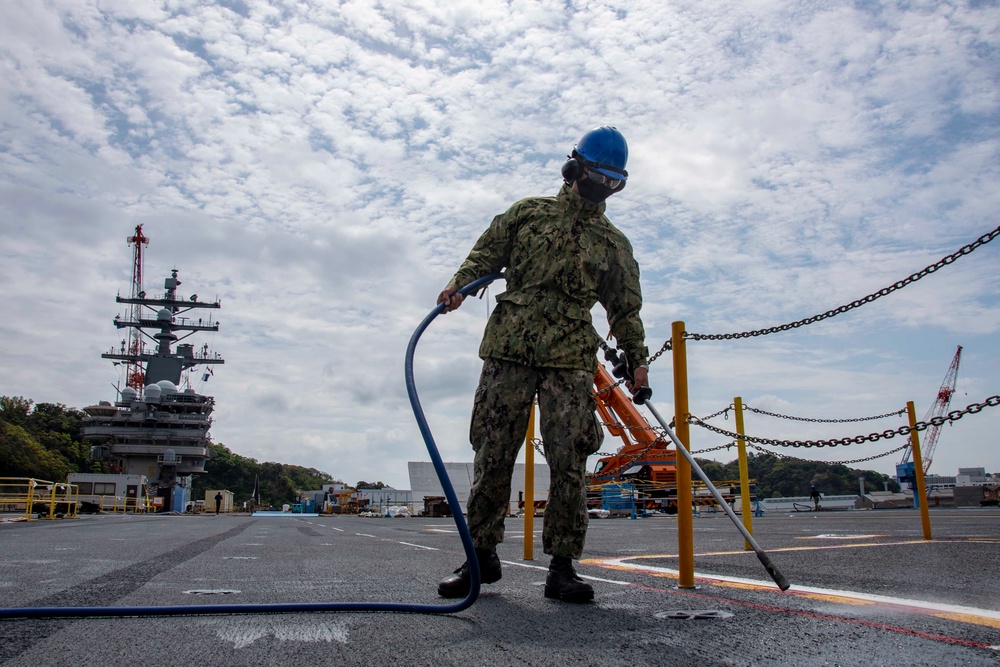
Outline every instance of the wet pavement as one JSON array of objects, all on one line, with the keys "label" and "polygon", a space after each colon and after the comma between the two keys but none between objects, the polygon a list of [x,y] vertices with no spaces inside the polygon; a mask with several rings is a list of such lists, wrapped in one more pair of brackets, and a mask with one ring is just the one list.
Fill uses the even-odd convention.
[{"label": "wet pavement", "polygon": [[596,588],[595,603],[575,606],[542,597],[547,558],[541,552],[541,517],[534,521],[533,560],[524,560],[523,519],[508,519],[506,541],[498,550],[504,565],[502,580],[484,588],[475,605],[456,613],[333,612],[156,616],[141,615],[143,609],[162,606],[380,602],[426,605],[449,604],[436,596],[436,583],[465,560],[461,543],[452,519],[217,515],[89,516],[74,520],[0,524],[0,607],[23,610],[44,607],[119,607],[138,615],[73,618],[0,618],[0,665],[456,665],[1000,665],[1000,509],[931,509],[932,541],[923,540],[919,514],[913,510],[772,513],[753,519],[754,536],[793,587],[781,593],[724,513],[701,513],[694,519],[695,589],[677,588],[677,522],[673,517],[592,519],[585,556],[576,569]]}]

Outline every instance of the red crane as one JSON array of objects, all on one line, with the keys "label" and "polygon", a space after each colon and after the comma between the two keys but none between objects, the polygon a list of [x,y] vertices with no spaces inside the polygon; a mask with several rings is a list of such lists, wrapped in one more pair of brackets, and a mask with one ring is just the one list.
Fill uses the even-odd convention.
[{"label": "red crane", "polygon": [[[962,346],[958,346],[957,350],[946,375],[939,389],[934,403],[929,410],[923,421],[927,423],[936,418],[942,417],[948,409],[953,395],[955,391]],[[924,475],[928,472],[941,431],[941,424],[931,424],[927,430],[927,435],[924,441],[922,451],[923,469]],[[910,460],[912,448],[908,447],[905,451],[902,463],[906,463]]]},{"label": "red crane", "polygon": [[[144,369],[139,359],[143,346],[142,336],[140,328],[136,326],[131,329],[128,347],[128,353],[131,357],[126,366],[126,385],[141,391],[144,385]],[[142,234],[142,224],[136,226],[134,235],[127,238],[127,243],[134,246],[133,254],[132,287],[131,299],[137,299],[145,298],[143,287],[143,246],[148,245],[150,240]],[[129,314],[129,321],[138,323],[141,316],[141,304],[131,303]]]}]

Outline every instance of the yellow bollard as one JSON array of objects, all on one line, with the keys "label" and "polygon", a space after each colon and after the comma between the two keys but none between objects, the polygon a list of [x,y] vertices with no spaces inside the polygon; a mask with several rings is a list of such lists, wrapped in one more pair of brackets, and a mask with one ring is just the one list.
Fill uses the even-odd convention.
[{"label": "yellow bollard", "polygon": [[[743,436],[745,434],[743,418],[743,406],[741,397],[735,397],[734,401],[736,428],[737,434],[742,437],[737,437],[741,495],[741,505],[743,525],[752,536],[752,514],[750,498],[748,466],[746,452],[746,445]],[[751,550],[752,546],[745,539],[745,550]]]},{"label": "yellow bollard", "polygon": [[918,432],[915,427],[917,423],[916,419],[914,403],[910,400],[907,404],[908,417],[911,429],[910,434],[911,447],[917,487],[914,492],[919,501],[923,534],[924,540],[931,540],[932,538],[925,482],[920,449]]},{"label": "yellow bollard", "polygon": [[[694,563],[691,467],[687,460],[678,452],[675,457],[677,493],[679,589],[694,588]],[[673,375],[675,404],[675,435],[683,446],[690,449],[689,425],[687,421],[689,413],[687,383],[686,346],[684,336],[685,326],[683,321],[672,322],[671,345],[674,371]]]},{"label": "yellow bollard", "polygon": [[48,515],[46,518],[50,520],[54,520],[56,513],[55,509],[56,507],[56,498],[57,484],[51,482],[50,486],[49,509]]},{"label": "yellow bollard", "polygon": [[33,508],[35,493],[36,482],[34,478],[28,479],[26,502],[26,520],[32,521]]},{"label": "yellow bollard", "polygon": [[525,465],[525,505],[524,528],[524,554],[523,559],[529,561],[533,560],[533,530],[534,508],[534,446],[533,442],[535,430],[535,405],[533,400],[529,417],[526,438]]}]

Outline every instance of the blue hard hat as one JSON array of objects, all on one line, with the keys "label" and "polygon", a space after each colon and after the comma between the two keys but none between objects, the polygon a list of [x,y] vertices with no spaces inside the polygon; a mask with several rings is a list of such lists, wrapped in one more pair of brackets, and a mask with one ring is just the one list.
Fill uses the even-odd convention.
[{"label": "blue hard hat", "polygon": [[628,157],[628,147],[624,137],[615,127],[607,126],[602,126],[586,132],[574,149],[575,153],[588,163],[589,167],[612,179],[627,180],[628,174],[625,168]]}]

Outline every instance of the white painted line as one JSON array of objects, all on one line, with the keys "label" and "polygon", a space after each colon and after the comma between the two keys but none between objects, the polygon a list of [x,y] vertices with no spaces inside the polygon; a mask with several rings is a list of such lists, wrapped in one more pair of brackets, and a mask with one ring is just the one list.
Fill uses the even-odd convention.
[{"label": "white painted line", "polygon": [[[792,585],[787,592],[833,596],[901,607],[909,607],[925,612],[933,612],[971,615],[1000,620],[1000,611],[947,604],[849,591],[797,585]],[[630,563],[631,557],[603,559],[591,561],[619,569],[639,571],[679,578],[679,571],[674,569]],[[751,586],[768,589],[776,589],[774,582],[719,575],[700,574],[696,572],[693,577],[709,582],[713,581]]]},{"label": "white painted line", "polygon": [[579,573],[578,574],[581,578],[606,583],[625,586],[629,586],[633,585],[633,582],[627,581],[615,580],[603,578],[595,577]]},{"label": "white painted line", "polygon": [[789,590],[806,593],[846,597],[875,603],[916,608],[923,611],[979,616],[1000,621],[1000,611],[940,603],[847,591],[843,591],[813,587],[792,585]]},{"label": "white painted line", "polygon": [[400,544],[417,548],[428,550],[432,550],[436,551],[440,549],[411,543],[403,542],[397,542]]},{"label": "white painted line", "polygon": [[369,534],[355,533],[356,536],[362,536],[371,538],[375,538],[376,536]]}]

